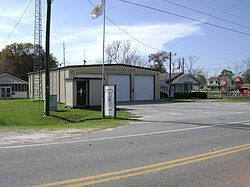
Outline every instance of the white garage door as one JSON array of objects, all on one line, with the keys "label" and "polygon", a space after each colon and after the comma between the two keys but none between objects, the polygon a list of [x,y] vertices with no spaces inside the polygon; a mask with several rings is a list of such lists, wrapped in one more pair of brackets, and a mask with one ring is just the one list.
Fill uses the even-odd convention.
[{"label": "white garage door", "polygon": [[135,96],[135,100],[139,101],[140,100],[154,100],[154,77],[152,76],[135,76],[134,78],[135,82],[134,86]]},{"label": "white garage door", "polygon": [[130,101],[130,76],[128,75],[108,75],[108,85],[117,85],[117,101]]}]

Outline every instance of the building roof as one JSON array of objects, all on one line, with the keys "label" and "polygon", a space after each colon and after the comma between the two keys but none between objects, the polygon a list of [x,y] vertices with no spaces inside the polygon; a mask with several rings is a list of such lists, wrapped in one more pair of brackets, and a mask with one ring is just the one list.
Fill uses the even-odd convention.
[{"label": "building roof", "polygon": [[[199,84],[203,84],[202,82],[192,75],[191,74],[177,73],[172,73],[171,76],[171,80],[172,84],[180,83],[181,82],[185,79],[189,78],[190,77]],[[169,73],[163,73],[159,76],[161,76],[161,80],[164,81],[166,81],[167,84],[169,81]]]},{"label": "building roof", "polygon": [[181,82],[183,80],[190,78],[197,82],[199,84],[204,84],[202,82],[192,75],[190,74],[183,74],[175,78],[172,82],[172,84],[175,84]]},{"label": "building roof", "polygon": [[212,77],[208,78],[208,81],[217,81],[218,79],[218,77]]},{"label": "building roof", "polygon": [[[5,73],[3,74],[1,74],[0,77],[0,83],[18,83],[16,84],[20,83],[24,84],[28,84],[29,83],[25,81],[9,74]],[[4,78],[8,77],[9,79],[8,80]]]},{"label": "building roof", "polygon": [[[152,71],[159,72],[159,70],[154,69],[150,68],[137,66],[124,64],[104,64],[105,67],[112,66],[122,66],[134,68],[143,69]],[[52,70],[62,69],[67,68],[65,69],[70,68],[74,68],[89,67],[100,67],[103,65],[101,64],[92,64],[90,65],[73,65],[64,67],[60,67],[49,69]],[[35,72],[30,72],[27,74],[32,74]],[[44,71],[45,70],[41,71],[44,72]]]},{"label": "building roof", "polygon": [[[167,82],[169,81],[169,73],[161,73],[160,76],[160,80],[163,80]],[[172,81],[179,76],[183,74],[184,73],[171,73],[171,81]]]}]

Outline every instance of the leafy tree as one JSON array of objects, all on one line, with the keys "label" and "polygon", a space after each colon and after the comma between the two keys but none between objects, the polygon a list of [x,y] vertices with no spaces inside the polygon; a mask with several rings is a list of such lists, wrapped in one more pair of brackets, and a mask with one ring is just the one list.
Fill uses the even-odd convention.
[{"label": "leafy tree", "polygon": [[219,77],[227,77],[232,80],[233,80],[234,75],[235,75],[232,71],[227,69],[223,69],[220,74]]},{"label": "leafy tree", "polygon": [[159,52],[149,55],[148,60],[149,62],[153,62],[155,64],[151,65],[151,68],[153,68],[160,71],[161,73],[166,72],[166,69],[164,63],[166,63],[166,62],[169,58],[169,53],[168,53],[164,51],[160,52]]},{"label": "leafy tree", "polygon": [[148,66],[148,65],[147,61],[142,58],[139,54],[138,50],[134,48],[132,48],[131,43],[128,41],[114,41],[114,42],[106,47],[105,51],[106,55],[105,59],[106,63],[111,64],[123,64],[139,66],[144,67]]},{"label": "leafy tree", "polygon": [[[28,79],[27,73],[33,71],[33,64],[36,59],[37,61],[38,55],[34,49],[34,45],[30,43],[22,43],[16,44],[18,43],[12,43],[14,44],[7,45],[0,53],[0,74],[4,73],[8,73],[21,79],[27,81]],[[58,67],[57,66],[58,63],[55,57],[51,54],[50,57],[50,68]],[[44,66],[45,60],[45,52],[42,48],[41,50],[42,64],[42,69],[44,69],[45,65]]]},{"label": "leafy tree", "polygon": [[247,69],[243,74],[244,82],[249,83],[250,83],[250,69]]}]

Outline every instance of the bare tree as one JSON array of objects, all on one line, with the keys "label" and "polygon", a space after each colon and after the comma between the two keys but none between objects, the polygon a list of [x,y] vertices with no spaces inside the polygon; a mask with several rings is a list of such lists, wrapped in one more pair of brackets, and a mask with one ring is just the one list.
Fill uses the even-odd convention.
[{"label": "bare tree", "polygon": [[242,75],[243,75],[244,80],[246,83],[250,83],[250,58],[247,58],[247,59],[243,61],[245,65],[245,69]]},{"label": "bare tree", "polygon": [[244,65],[245,63],[246,69],[249,69],[250,67],[250,58],[245,59],[247,60],[243,60]]},{"label": "bare tree", "polygon": [[186,61],[185,64],[185,68],[186,68],[185,72],[189,74],[195,75],[196,77],[196,75],[201,73],[202,71],[202,69],[200,68],[195,67],[195,66],[197,63],[199,59],[200,58],[194,55],[193,56],[189,56]]},{"label": "bare tree", "polygon": [[105,62],[109,64],[124,64],[133,65],[137,66],[148,67],[148,62],[140,56],[140,55],[137,49],[133,48],[132,47],[130,42],[128,41],[114,41],[113,43],[107,46],[105,50],[106,55]]}]

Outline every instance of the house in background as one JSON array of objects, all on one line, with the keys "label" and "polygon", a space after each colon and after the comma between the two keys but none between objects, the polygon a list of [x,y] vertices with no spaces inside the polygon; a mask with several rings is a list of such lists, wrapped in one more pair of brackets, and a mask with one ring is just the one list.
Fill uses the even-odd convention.
[{"label": "house in background", "polygon": [[217,77],[210,77],[208,80],[208,86],[207,84],[208,89],[212,90],[216,90],[220,89],[220,85],[219,78]]},{"label": "house in background", "polygon": [[27,98],[28,92],[28,82],[22,80],[9,74],[1,74],[0,77],[0,99],[4,99],[19,98]]},{"label": "house in background", "polygon": [[[198,86],[202,84],[201,81],[196,78],[192,75],[191,74],[177,73],[172,73],[171,76],[172,94],[174,95],[174,93],[190,93],[195,86],[197,90]],[[162,73],[160,76],[160,88],[161,92],[168,93],[169,87],[169,73]]]},{"label": "house in background", "polygon": [[232,87],[232,80],[231,82],[230,78],[226,77],[211,77],[208,79],[208,83],[207,88],[212,91],[217,90],[221,90],[222,93],[228,92]]}]

